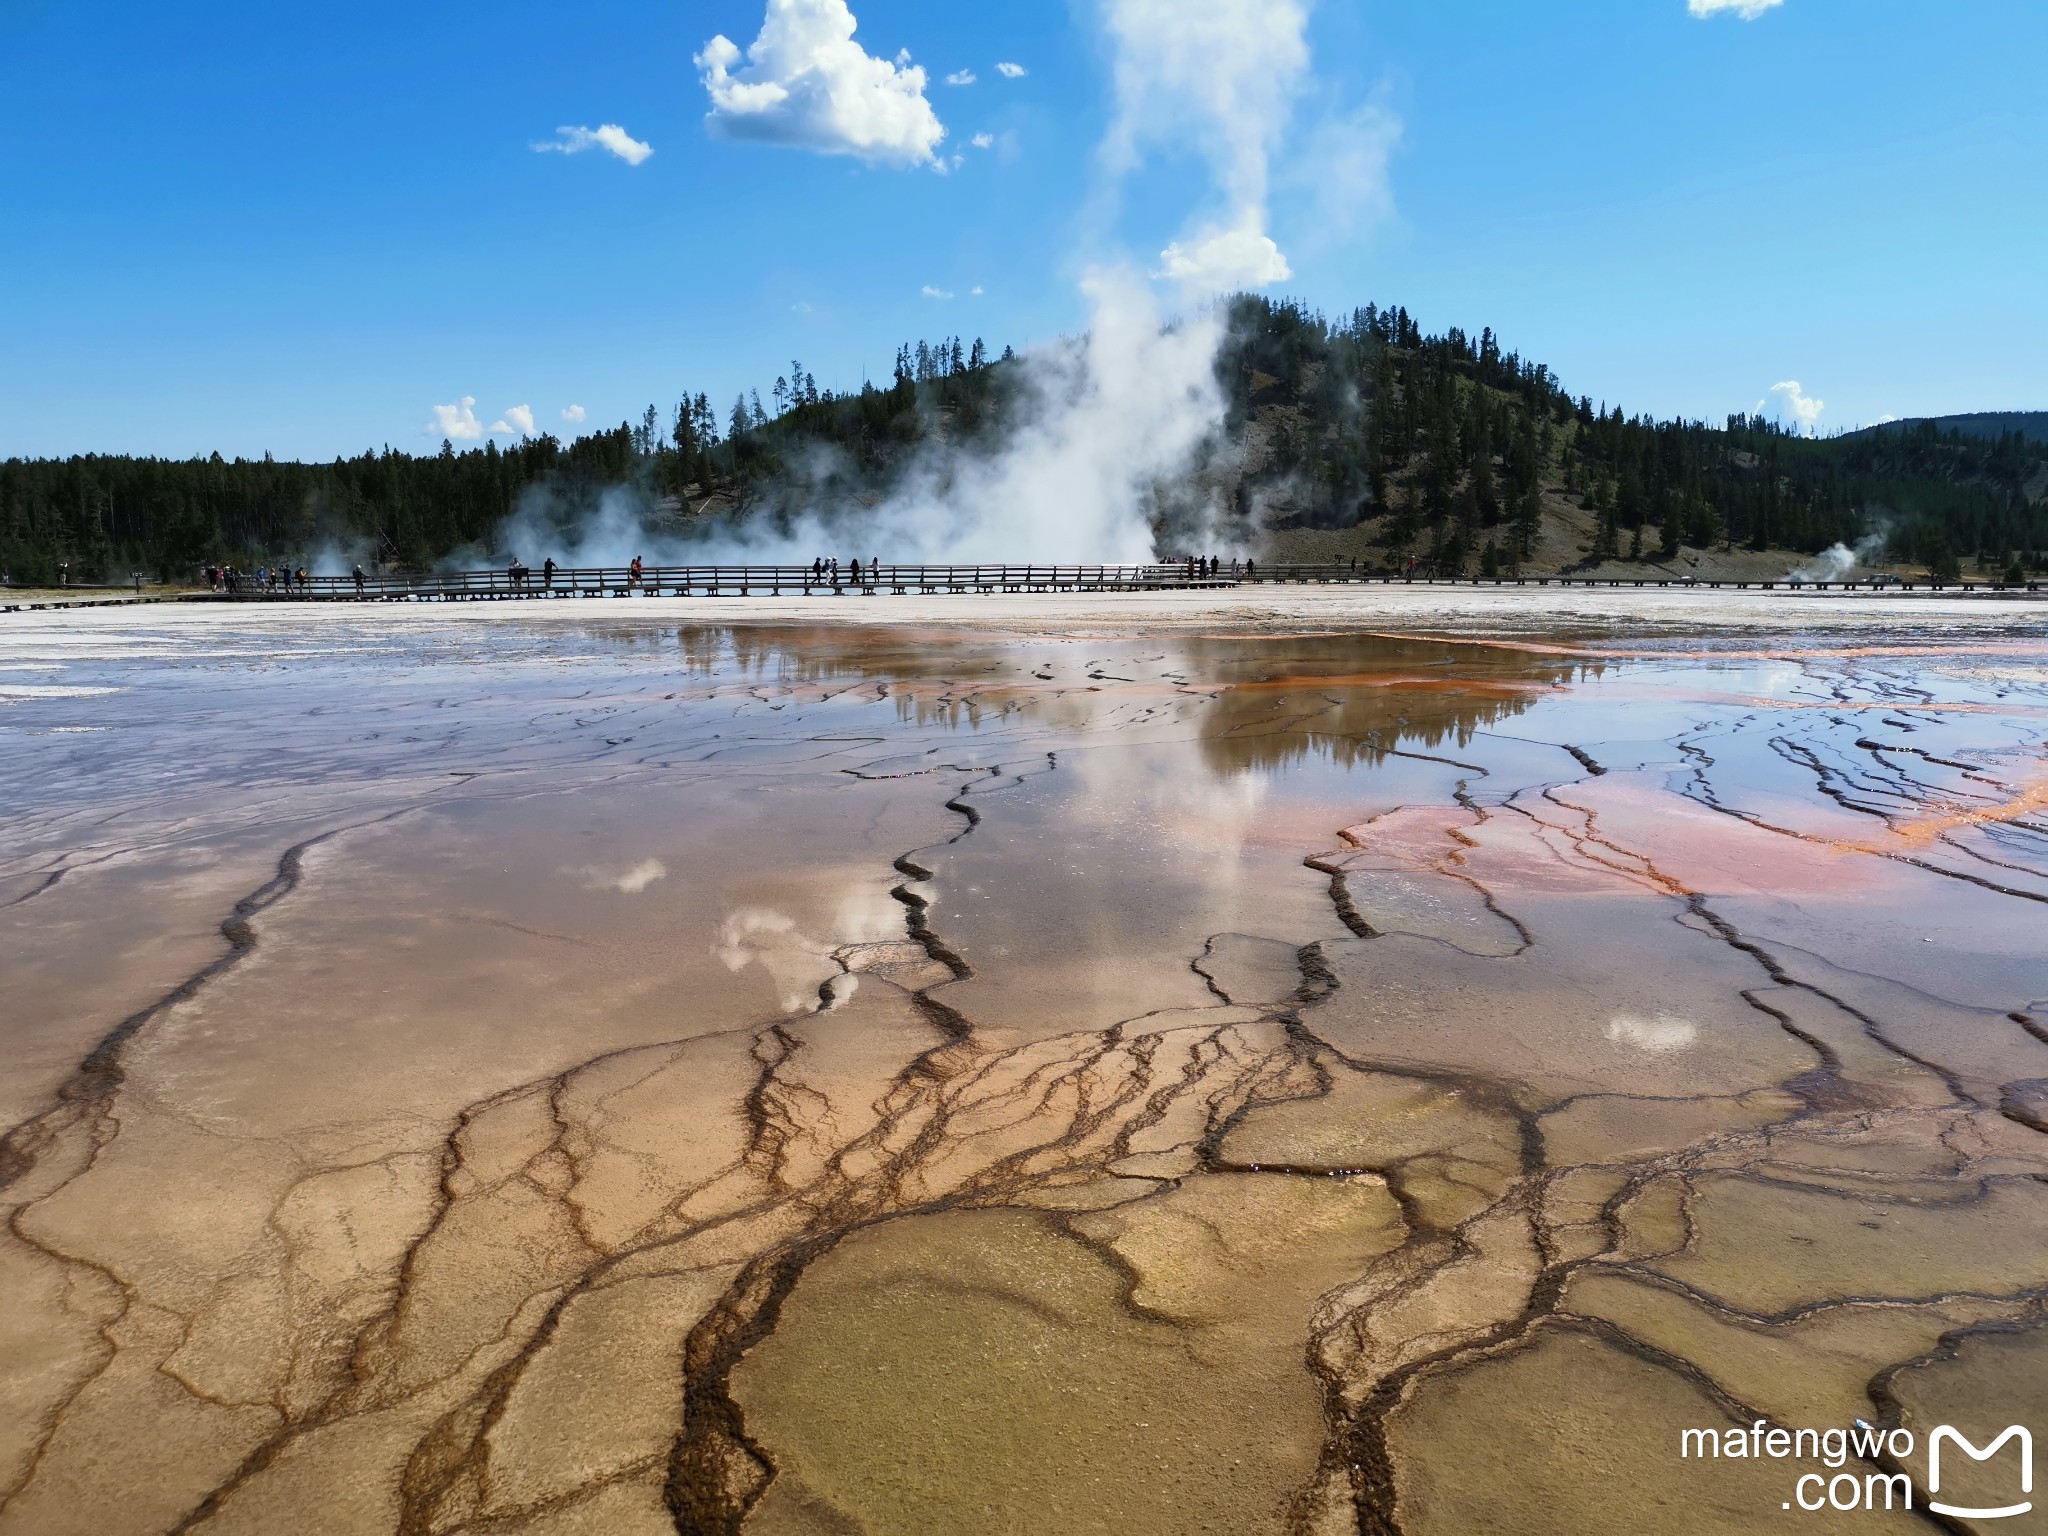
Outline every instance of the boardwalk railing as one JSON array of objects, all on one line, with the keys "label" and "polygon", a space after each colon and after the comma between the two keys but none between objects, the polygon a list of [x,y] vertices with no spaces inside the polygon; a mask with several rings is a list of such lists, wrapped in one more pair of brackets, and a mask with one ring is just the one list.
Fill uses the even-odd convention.
[{"label": "boardwalk railing", "polygon": [[2036,579],[2022,583],[1909,581],[1890,576],[1838,580],[1701,578],[1657,572],[1639,576],[1616,577],[1567,574],[1544,575],[1454,576],[1363,569],[1341,563],[1259,566],[1250,580],[1260,584],[1356,583],[1466,587],[1545,586],[1607,588],[1747,589],[1852,593],[1923,591],[2000,592],[2040,592],[2048,584]]},{"label": "boardwalk railing", "polygon": [[438,600],[647,596],[952,594],[1014,592],[1131,591],[1231,586],[1232,578],[1192,575],[1187,565],[1098,565],[1070,564],[962,565],[907,564],[863,566],[858,582],[849,571],[819,574],[811,566],[649,566],[636,576],[627,568],[490,569],[413,575],[399,574],[308,578],[306,583],[260,582],[247,573],[216,593],[223,597],[273,599],[427,599]]},{"label": "boardwalk railing", "polygon": [[889,564],[863,568],[858,582],[848,572],[819,574],[810,566],[647,566],[636,576],[627,568],[490,569],[431,573],[309,577],[303,584],[242,574],[213,593],[223,599],[278,600],[483,600],[658,596],[665,597],[1098,592],[1156,591],[1278,584],[1356,584],[1442,586],[1750,589],[1810,592],[2041,591],[2044,584],[1902,582],[1894,578],[1830,581],[1696,578],[1659,573],[1623,577],[1570,575],[1471,577],[1397,573],[1340,563],[1259,565],[1249,571],[1196,574],[1185,563],[1140,565],[1034,564],[1007,565]]}]

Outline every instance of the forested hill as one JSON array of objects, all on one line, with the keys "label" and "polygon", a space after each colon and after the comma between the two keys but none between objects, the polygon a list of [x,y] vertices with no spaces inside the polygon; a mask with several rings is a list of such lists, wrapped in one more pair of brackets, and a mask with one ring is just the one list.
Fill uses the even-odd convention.
[{"label": "forested hill", "polygon": [[1928,418],[1909,418],[1861,431],[1880,432],[1893,429],[1911,429],[1930,424],[1942,432],[1953,432],[1972,437],[1995,438],[2015,433],[2048,446],[2048,411],[2019,411],[2015,412],[1979,412]]},{"label": "forested hill", "polygon": [[[1930,421],[1811,441],[1758,418],[1662,422],[1572,395],[1546,367],[1505,350],[1490,331],[1425,335],[1404,310],[1371,306],[1334,320],[1291,302],[1238,297],[1217,367],[1229,404],[1223,432],[1182,485],[1160,488],[1156,526],[1162,554],[1226,539],[1245,548],[1338,535],[1370,561],[1434,560],[1440,569],[1562,568],[1707,550],[1813,551],[1861,541],[1868,554],[1942,568],[2048,561],[2048,448],[2011,430],[1988,437]],[[515,506],[567,523],[622,495],[652,530],[686,538],[736,519],[772,521],[809,510],[852,526],[921,453],[992,451],[1027,395],[1019,361],[951,337],[900,349],[892,383],[835,397],[799,366],[719,413],[702,394],[566,444],[551,437],[415,456],[388,449],[322,464],[103,456],[0,462],[0,563],[17,582],[49,580],[62,561],[77,581],[142,569],[177,578],[204,561],[305,560],[321,549],[415,567],[496,554],[492,533]]]},{"label": "forested hill", "polygon": [[[1532,561],[1546,570],[1676,555],[1682,548],[1819,551],[1835,544],[1861,545],[1870,558],[1950,570],[1960,559],[2006,569],[2014,558],[2035,569],[2048,555],[2048,447],[2012,432],[1989,438],[1922,422],[1850,436],[1804,439],[1761,417],[1730,416],[1722,424],[1640,417],[1568,392],[1546,367],[1504,350],[1491,331],[1424,336],[1405,311],[1367,308],[1334,323],[1293,304],[1240,299],[1223,368],[1233,391],[1233,431],[1244,437],[1246,474],[1235,495],[1241,509],[1266,508],[1266,527],[1370,525],[1373,546],[1458,569]],[[1567,544],[1561,526],[1584,538]]]}]

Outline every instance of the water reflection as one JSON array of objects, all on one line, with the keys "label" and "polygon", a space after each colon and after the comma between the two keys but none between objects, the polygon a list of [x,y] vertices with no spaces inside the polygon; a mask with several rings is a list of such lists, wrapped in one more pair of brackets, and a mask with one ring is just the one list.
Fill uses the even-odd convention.
[{"label": "water reflection", "polygon": [[[1284,768],[1315,756],[1345,768],[1374,765],[1391,750],[1462,747],[1480,730],[1521,713],[1549,692],[1603,675],[1615,663],[1599,658],[1404,636],[1215,637],[1133,640],[1046,639],[895,629],[870,634],[836,627],[775,629],[692,625],[670,631],[675,655],[690,678],[717,686],[748,684],[798,692],[876,684],[894,701],[898,723],[917,728],[972,733],[1011,723],[1018,714],[1063,730],[1177,724],[1202,743],[1201,762],[1218,775]],[[619,644],[638,649],[655,643],[644,628],[604,631]]]}]

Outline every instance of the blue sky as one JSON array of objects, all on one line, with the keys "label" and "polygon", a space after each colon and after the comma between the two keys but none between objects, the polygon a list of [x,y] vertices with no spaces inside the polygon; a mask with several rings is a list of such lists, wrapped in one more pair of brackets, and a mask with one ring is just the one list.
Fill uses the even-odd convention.
[{"label": "blue sky", "polygon": [[[379,445],[431,451],[436,407],[474,397],[478,431],[525,405],[545,431],[573,404],[596,426],[703,389],[723,410],[741,386],[766,387],[797,356],[826,387],[886,376],[898,341],[953,332],[1023,346],[1085,324],[1080,270],[1120,252],[1147,270],[1229,204],[1212,165],[1168,124],[1115,176],[1101,149],[1117,112],[1104,19],[1112,6],[852,0],[860,46],[889,65],[907,48],[940,141],[913,121],[886,153],[748,139],[744,111],[714,134],[701,54],[716,34],[745,51],[762,28],[764,0],[562,6],[503,0],[485,10],[361,3],[299,12],[229,0],[202,8],[0,0],[0,90],[11,132],[0,170],[0,455],[116,451],[325,457]],[[1292,274],[1270,288],[1336,311],[1370,299],[1406,304],[1427,327],[1488,325],[1582,392],[1639,410],[1720,418],[1797,379],[1824,429],[1908,414],[2048,407],[2047,9],[2035,0],[1798,0],[1698,17],[1684,0],[1320,0],[1272,148],[1266,227]],[[637,165],[598,144],[573,154],[535,151],[564,127],[619,125]]]}]

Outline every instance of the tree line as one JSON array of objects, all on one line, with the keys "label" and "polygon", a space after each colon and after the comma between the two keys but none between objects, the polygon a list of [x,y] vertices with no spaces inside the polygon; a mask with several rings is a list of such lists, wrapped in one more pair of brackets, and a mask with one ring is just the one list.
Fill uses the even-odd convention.
[{"label": "tree line", "polygon": [[[1971,438],[1929,423],[1844,437],[1807,439],[1759,417],[1661,421],[1570,395],[1549,368],[1505,349],[1492,331],[1426,334],[1404,308],[1368,305],[1333,320],[1295,300],[1235,297],[1215,367],[1228,407],[1207,471],[1229,461],[1228,493],[1245,519],[1283,490],[1297,520],[1326,528],[1369,523],[1389,562],[1425,557],[1448,567],[1499,570],[1529,557],[1547,497],[1569,497],[1596,516],[1594,559],[1668,556],[1683,546],[1813,551],[1882,534],[1890,556],[1948,568],[1966,559],[2040,567],[2048,556],[2048,512],[2038,498],[2046,447],[2016,434]],[[1025,383],[1013,351],[948,336],[900,346],[889,381],[842,394],[821,388],[801,360],[722,410],[701,392],[608,430],[411,455],[388,447],[326,463],[105,455],[0,461],[0,564],[16,582],[100,579],[139,570],[174,579],[205,563],[298,562],[323,547],[416,569],[457,554],[490,553],[494,529],[532,492],[565,524],[624,488],[649,518],[682,533],[718,517],[780,520],[836,503],[855,515],[935,435],[967,452],[999,443]],[[1263,445],[1258,462],[1234,450],[1250,433]],[[1163,549],[1178,533],[1161,523]]]}]

